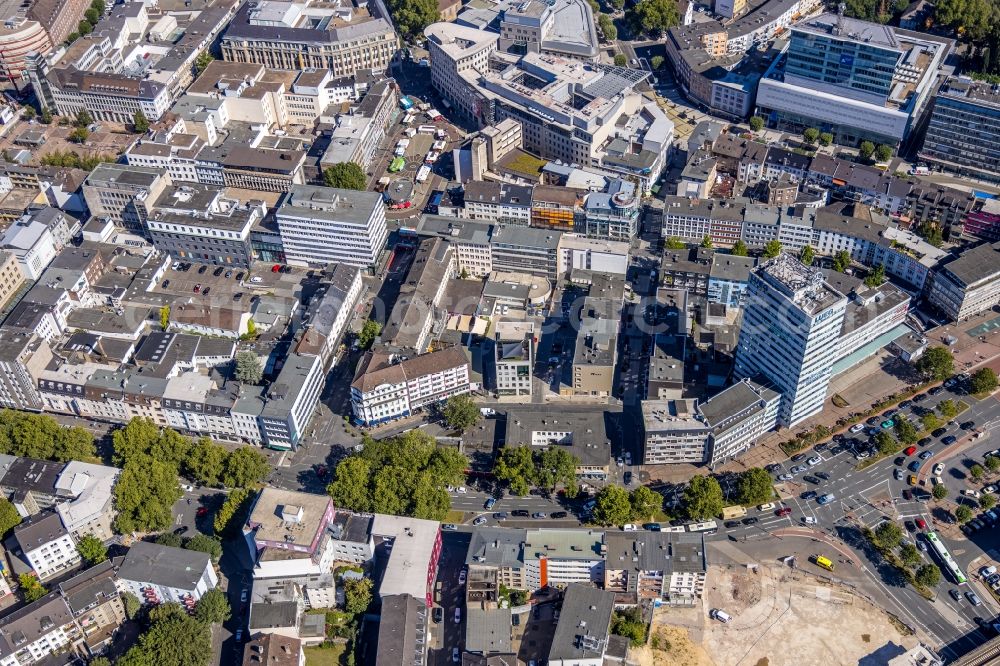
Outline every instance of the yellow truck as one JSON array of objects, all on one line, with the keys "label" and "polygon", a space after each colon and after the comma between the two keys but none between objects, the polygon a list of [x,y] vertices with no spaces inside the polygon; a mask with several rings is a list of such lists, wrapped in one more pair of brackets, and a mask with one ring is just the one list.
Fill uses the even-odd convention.
[{"label": "yellow truck", "polygon": [[746,507],[739,505],[734,505],[732,506],[724,507],[721,514],[722,520],[727,520],[745,517],[747,513]]}]

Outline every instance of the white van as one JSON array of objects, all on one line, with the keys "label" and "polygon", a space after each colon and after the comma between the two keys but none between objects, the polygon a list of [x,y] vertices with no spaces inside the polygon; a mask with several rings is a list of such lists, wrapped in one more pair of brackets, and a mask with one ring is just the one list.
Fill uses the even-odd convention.
[{"label": "white van", "polygon": [[709,613],[710,618],[715,619],[723,623],[729,623],[732,618],[729,614],[722,610],[718,609],[711,609]]}]

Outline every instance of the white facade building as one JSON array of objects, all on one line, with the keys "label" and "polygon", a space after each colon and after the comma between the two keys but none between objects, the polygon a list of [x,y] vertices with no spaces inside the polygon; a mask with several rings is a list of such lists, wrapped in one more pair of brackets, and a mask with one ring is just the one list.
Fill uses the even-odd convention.
[{"label": "white facade building", "polygon": [[627,271],[630,246],[627,242],[610,240],[602,238],[593,238],[577,234],[566,233],[562,235],[559,247],[559,274],[564,275],[576,269],[621,275],[625,275]]},{"label": "white facade building", "polygon": [[534,322],[501,321],[496,324],[495,343],[496,392],[501,396],[532,396],[532,372],[534,364],[535,343]]},{"label": "white facade building", "polygon": [[806,267],[794,256],[784,253],[758,267],[751,273],[736,356],[735,375],[742,378],[766,377],[782,397],[778,419],[781,424],[789,427],[822,410],[833,366],[836,361],[847,302],[846,297],[828,285],[822,272]]},{"label": "white facade building", "polygon": [[276,218],[288,263],[307,265],[325,265],[329,263],[344,263],[361,267],[372,266],[384,248],[387,238],[385,208],[380,194],[306,185],[293,185],[278,205]]},{"label": "white facade building", "polygon": [[355,421],[365,425],[373,425],[410,415],[417,409],[427,404],[468,392],[472,389],[469,376],[469,361],[460,349],[449,348],[393,363],[394,359],[388,354],[372,354],[363,361],[351,386],[351,402]]},{"label": "white facade building", "polygon": [[15,528],[14,536],[23,553],[24,557],[40,580],[46,580],[80,564],[81,559],[76,547],[76,541],[63,525],[57,513],[50,511],[31,516]]},{"label": "white facade building", "polygon": [[129,549],[118,571],[119,584],[138,597],[143,604],[155,604],[177,602],[187,609],[193,609],[200,597],[218,585],[218,578],[208,554],[199,552],[137,540]]}]

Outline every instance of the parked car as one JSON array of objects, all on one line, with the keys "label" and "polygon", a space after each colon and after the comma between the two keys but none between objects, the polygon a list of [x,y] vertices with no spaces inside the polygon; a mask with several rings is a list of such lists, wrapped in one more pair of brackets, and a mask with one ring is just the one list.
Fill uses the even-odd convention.
[{"label": "parked car", "polygon": [[956,442],[958,438],[952,435],[950,435],[943,438],[942,439],[942,444],[946,445],[950,445]]},{"label": "parked car", "polygon": [[454,617],[454,621],[457,625],[461,623],[461,609],[459,608],[455,608]]},{"label": "parked car", "polygon": [[546,514],[543,512],[536,512],[531,514],[531,518],[536,519],[542,519],[546,518]]},{"label": "parked car", "polygon": [[444,523],[446,524],[442,524],[441,529],[444,531],[457,531],[458,527],[454,524],[448,523]]},{"label": "parked car", "polygon": [[945,467],[943,463],[936,463],[932,469],[932,473],[934,476],[938,476],[943,473]]},{"label": "parked car", "polygon": [[817,499],[817,502],[822,505],[828,504],[828,503],[832,502],[835,498],[834,494],[828,493],[821,496]]},{"label": "parked car", "polygon": [[904,450],[904,454],[907,456],[913,455],[917,450],[916,446],[911,445]]},{"label": "parked car", "polygon": [[922,460],[926,460],[933,456],[933,452],[929,450],[925,450],[919,455],[919,459]]},{"label": "parked car", "polygon": [[514,517],[521,517],[526,518],[531,516],[530,512],[526,510],[513,510],[510,514]]},{"label": "parked car", "polygon": [[487,522],[487,518],[484,516],[479,516],[473,521],[473,525],[477,526],[485,524]]},{"label": "parked car", "polygon": [[790,515],[793,510],[789,507],[782,507],[776,511],[776,516],[782,517]]},{"label": "parked car", "polygon": [[493,508],[496,503],[496,499],[492,497],[490,497],[485,501],[484,505],[484,509],[486,510],[490,510]]},{"label": "parked car", "polygon": [[569,514],[565,511],[558,511],[551,513],[549,517],[553,519],[565,519]]},{"label": "parked car", "polygon": [[931,433],[935,437],[941,437],[945,435],[947,433],[947,429],[943,427],[936,429]]}]

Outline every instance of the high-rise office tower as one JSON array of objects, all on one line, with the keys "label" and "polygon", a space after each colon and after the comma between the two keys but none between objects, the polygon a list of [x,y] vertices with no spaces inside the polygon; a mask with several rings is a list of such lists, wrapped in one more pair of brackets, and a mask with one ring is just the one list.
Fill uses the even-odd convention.
[{"label": "high-rise office tower", "polygon": [[848,298],[825,283],[822,271],[807,267],[791,254],[784,253],[752,270],[750,275],[743,321],[737,349],[735,373],[739,378],[764,377],[781,396],[778,422],[789,427],[820,411],[823,406],[837,353]]}]

